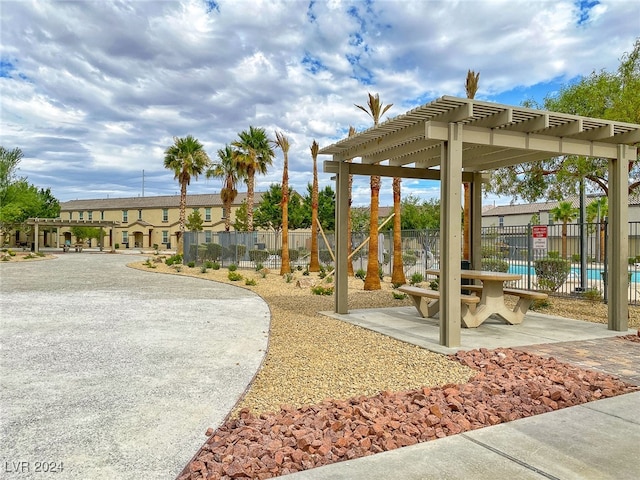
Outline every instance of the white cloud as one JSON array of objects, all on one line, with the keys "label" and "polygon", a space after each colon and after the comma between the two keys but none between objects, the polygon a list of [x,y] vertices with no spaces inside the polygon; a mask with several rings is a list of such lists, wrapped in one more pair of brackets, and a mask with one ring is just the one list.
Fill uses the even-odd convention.
[{"label": "white cloud", "polygon": [[[99,2],[3,1],[0,29],[0,106],[2,110],[0,144],[26,152],[21,173],[40,186],[49,187],[59,199],[139,195],[143,168],[149,185],[145,194],[174,194],[178,189],[171,173],[162,168],[164,150],[176,136],[194,135],[205,145],[211,157],[250,125],[264,127],[271,136],[276,129],[286,132],[292,141],[290,154],[291,184],[304,192],[311,173],[310,144],[315,138],[323,147],[345,136],[350,124],[361,130],[371,126],[371,120],[352,105],[366,103],[366,92],[379,92],[383,102],[395,104],[388,114],[393,117],[444,94],[463,95],[467,68],[482,72],[478,97],[489,100],[513,90],[515,103],[540,91],[541,85],[555,90],[559,83],[601,69],[616,70],[621,54],[631,49],[637,33],[638,3],[632,0],[603,0],[583,11],[571,0],[550,2],[506,1],[351,1],[221,0],[209,13],[204,0],[119,2]],[[402,191],[429,198],[440,194],[431,182],[404,181]],[[257,181],[259,189],[281,181],[283,155],[279,151],[273,168]],[[369,195],[368,179],[356,178],[355,204],[367,204]],[[190,192],[220,190],[216,182],[200,180],[191,184]],[[391,203],[390,182],[383,184],[381,204]],[[330,175],[321,173],[321,185],[331,184]]]}]

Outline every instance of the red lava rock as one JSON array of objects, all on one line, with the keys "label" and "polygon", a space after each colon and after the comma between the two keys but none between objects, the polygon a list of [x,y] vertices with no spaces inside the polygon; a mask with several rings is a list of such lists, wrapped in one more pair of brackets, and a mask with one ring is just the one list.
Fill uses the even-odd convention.
[{"label": "red lava rock", "polygon": [[[255,417],[244,408],[237,419],[228,420],[216,430],[207,429],[207,442],[179,476],[178,480],[215,479],[267,479],[331,463],[347,460],[517,419],[632,391],[639,389],[602,373],[585,370],[547,358],[510,349],[480,350],[456,353],[452,358],[479,371],[468,383],[461,385],[446,385],[440,388],[426,387],[410,392],[395,393],[386,391],[372,397],[361,396],[346,400],[327,400],[318,405],[297,409],[284,405],[279,412]],[[640,335],[619,336],[620,341],[640,341]]]}]

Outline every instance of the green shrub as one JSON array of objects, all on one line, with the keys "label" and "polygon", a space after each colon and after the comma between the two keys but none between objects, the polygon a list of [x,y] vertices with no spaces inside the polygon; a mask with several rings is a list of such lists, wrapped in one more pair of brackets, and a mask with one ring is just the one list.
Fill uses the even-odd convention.
[{"label": "green shrub", "polygon": [[176,264],[182,264],[183,259],[182,255],[178,254],[176,254],[169,257],[165,260],[166,265],[170,266]]},{"label": "green shrub", "polygon": [[393,281],[392,286],[395,290],[396,289],[402,286],[403,284],[404,283],[394,282]]},{"label": "green shrub", "polygon": [[266,250],[259,250],[255,249],[257,250],[250,250],[249,253],[249,259],[257,264],[260,263],[267,261],[269,256],[269,252]]},{"label": "green shrub", "polygon": [[215,261],[213,263],[212,261],[211,268],[214,270],[219,270],[221,267],[220,263],[219,263]]},{"label": "green shrub", "polygon": [[115,244],[114,248],[117,249],[119,249],[120,248],[120,244],[119,243],[115,243]]},{"label": "green shrub", "polygon": [[311,287],[311,290],[314,295],[333,295],[334,289],[334,287],[325,287],[321,285],[319,285]]},{"label": "green shrub", "polygon": [[406,253],[402,255],[403,266],[412,266],[416,265],[417,261],[417,257],[412,253]]},{"label": "green shrub", "polygon": [[207,268],[206,264],[203,264],[200,269],[200,272],[203,273],[207,273]]},{"label": "green shrub", "polygon": [[402,300],[407,298],[407,295],[404,293],[392,291],[393,298],[397,300]]},{"label": "green shrub", "polygon": [[231,272],[235,272],[238,268],[239,267],[235,264],[231,264],[228,266],[228,270]]},{"label": "green shrub", "polygon": [[238,281],[242,279],[243,278],[242,276],[239,272],[233,271],[229,271],[228,275],[228,279],[231,281]]},{"label": "green shrub", "polygon": [[537,277],[538,284],[542,289],[550,291],[557,291],[565,282],[570,272],[570,262],[559,258],[549,257],[534,261],[534,266]]},{"label": "green shrub", "polygon": [[438,291],[439,289],[439,277],[429,282],[429,286],[431,290]]},{"label": "green shrub", "polygon": [[331,254],[329,250],[319,250],[319,261],[324,264],[330,264],[333,260]]},{"label": "green shrub", "polygon": [[415,285],[419,284],[424,280],[424,276],[421,273],[417,272],[413,274],[412,274],[409,281],[410,285]]},{"label": "green shrub", "polygon": [[204,253],[204,258],[210,260],[218,260],[222,257],[223,248],[220,244],[214,243],[206,243],[206,249]]},{"label": "green shrub", "polygon": [[294,277],[292,273],[285,273],[283,277],[284,277],[286,283],[291,283]]},{"label": "green shrub", "polygon": [[579,253],[575,253],[571,255],[571,261],[574,262],[580,262],[580,260],[581,258]]},{"label": "green shrub", "polygon": [[214,262],[207,260],[206,262],[205,260],[204,266],[208,269],[213,269],[214,267]]},{"label": "green shrub", "polygon": [[195,267],[195,261],[190,261],[187,263],[188,267],[192,268]]},{"label": "green shrub", "polygon": [[600,291],[596,289],[589,289],[582,293],[582,297],[587,300],[593,303],[598,303],[602,301],[603,299],[602,295]]},{"label": "green shrub", "polygon": [[364,280],[366,276],[366,271],[363,269],[359,269],[354,273],[355,277],[360,279],[364,281]]},{"label": "green shrub", "polygon": [[255,279],[251,279],[247,278],[245,280],[245,285],[249,286],[253,286],[257,285],[257,283]]},{"label": "green shrub", "polygon": [[320,265],[319,267],[319,271],[318,275],[320,279],[322,279],[326,277],[326,269],[324,265]]},{"label": "green shrub", "polygon": [[546,299],[537,299],[533,301],[530,307],[531,310],[537,311],[541,311],[551,307],[551,303],[548,298]]},{"label": "green shrub", "polygon": [[504,260],[495,258],[483,258],[481,261],[482,270],[501,272],[508,272],[509,268],[508,262]]},{"label": "green shrub", "polygon": [[560,257],[560,252],[556,251],[549,251],[547,255],[549,259],[550,258],[555,259],[559,259]]}]

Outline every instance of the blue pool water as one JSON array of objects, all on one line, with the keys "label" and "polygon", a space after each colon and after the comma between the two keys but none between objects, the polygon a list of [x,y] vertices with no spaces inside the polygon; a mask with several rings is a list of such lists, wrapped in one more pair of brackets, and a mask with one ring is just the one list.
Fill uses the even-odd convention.
[{"label": "blue pool water", "polygon": [[[522,275],[527,275],[527,265],[509,265],[509,273],[514,273]],[[600,280],[602,279],[601,275],[602,269],[587,269],[587,279],[592,280]],[[636,271],[632,272],[631,281],[635,283],[640,283],[640,271]],[[572,267],[570,272],[574,275],[578,277],[580,276],[580,268],[576,267]],[[535,275],[535,271],[534,267],[529,267],[529,275]]]}]

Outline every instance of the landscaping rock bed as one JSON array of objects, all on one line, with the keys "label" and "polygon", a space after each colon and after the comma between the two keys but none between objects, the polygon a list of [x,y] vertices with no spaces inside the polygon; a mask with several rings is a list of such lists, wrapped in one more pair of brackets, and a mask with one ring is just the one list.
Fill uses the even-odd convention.
[{"label": "landscaping rock bed", "polygon": [[209,439],[179,477],[180,480],[245,478],[264,479],[364,456],[555,410],[633,391],[637,388],[608,375],[578,368],[558,361],[510,349],[482,350],[457,353],[450,358],[479,372],[466,383],[450,384],[435,388],[424,388],[397,393],[385,392],[372,396],[360,396],[345,400],[327,400],[319,404],[297,408],[284,406],[279,412],[255,416],[247,409],[242,410],[238,418],[230,419],[216,430],[207,432]]}]

